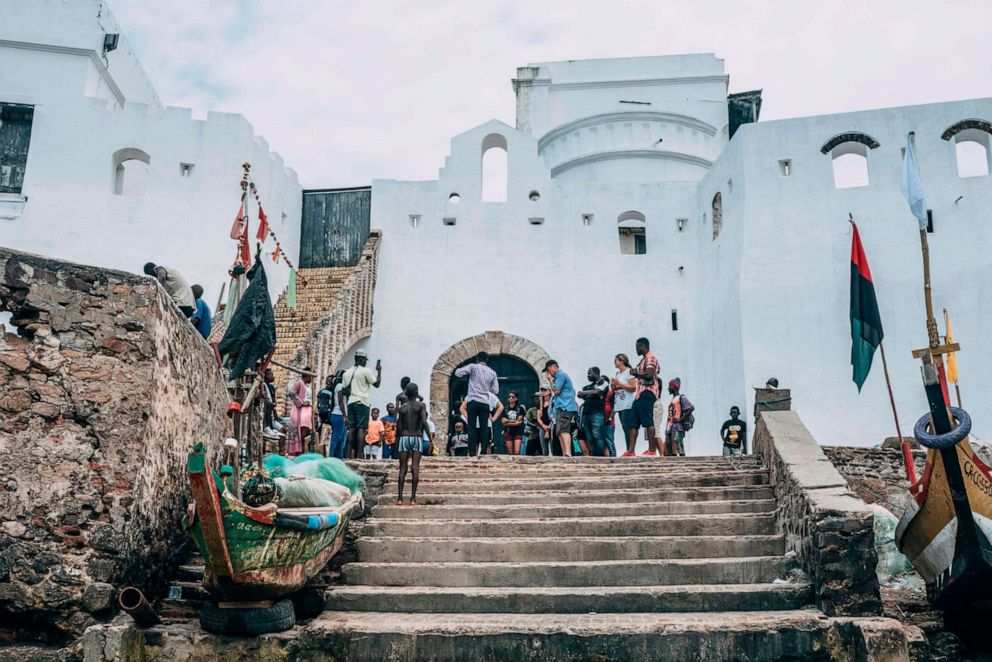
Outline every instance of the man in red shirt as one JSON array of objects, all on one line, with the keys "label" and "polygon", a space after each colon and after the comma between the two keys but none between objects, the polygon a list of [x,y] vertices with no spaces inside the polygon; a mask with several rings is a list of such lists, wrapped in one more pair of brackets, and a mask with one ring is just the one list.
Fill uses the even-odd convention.
[{"label": "man in red shirt", "polygon": [[644,427],[648,441],[648,450],[642,454],[648,456],[658,456],[653,413],[654,405],[659,396],[659,379],[660,365],[656,356],[650,349],[650,341],[643,337],[636,340],[636,352],[641,358],[637,366],[630,371],[631,375],[639,380],[632,410],[630,431],[627,441],[627,450],[623,455],[628,457],[636,455],[634,451],[640,427]]}]

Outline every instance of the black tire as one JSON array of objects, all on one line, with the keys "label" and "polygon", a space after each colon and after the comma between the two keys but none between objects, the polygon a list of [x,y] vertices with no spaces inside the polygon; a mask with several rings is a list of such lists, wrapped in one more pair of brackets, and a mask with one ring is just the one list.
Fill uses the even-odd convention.
[{"label": "black tire", "polygon": [[284,599],[267,608],[222,609],[212,603],[207,603],[199,612],[199,621],[203,630],[222,635],[251,636],[288,630],[295,626],[296,621],[293,604],[290,600]]},{"label": "black tire", "polygon": [[316,588],[305,588],[290,596],[290,599],[293,604],[297,620],[315,618],[324,611],[326,598],[323,590]]},{"label": "black tire", "polygon": [[914,436],[924,447],[941,450],[951,448],[968,436],[972,427],[972,422],[969,414],[962,409],[955,407],[949,407],[949,411],[959,424],[949,432],[937,435],[930,432],[930,414],[925,415],[919,419],[914,428]]}]

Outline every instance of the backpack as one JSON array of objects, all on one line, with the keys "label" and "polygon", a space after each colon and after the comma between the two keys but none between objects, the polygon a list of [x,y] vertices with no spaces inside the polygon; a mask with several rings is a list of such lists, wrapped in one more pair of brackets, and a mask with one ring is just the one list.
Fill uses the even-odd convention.
[{"label": "backpack", "polygon": [[342,393],[345,399],[349,398],[351,394],[351,383],[353,380],[355,372],[355,368],[350,368],[342,377]]},{"label": "backpack", "polygon": [[[686,412],[683,408],[683,414],[680,422],[682,423],[683,430],[687,432],[693,428],[695,423],[694,414],[694,407],[690,407]],[[684,408],[684,396],[679,396],[683,403],[682,405]]]}]

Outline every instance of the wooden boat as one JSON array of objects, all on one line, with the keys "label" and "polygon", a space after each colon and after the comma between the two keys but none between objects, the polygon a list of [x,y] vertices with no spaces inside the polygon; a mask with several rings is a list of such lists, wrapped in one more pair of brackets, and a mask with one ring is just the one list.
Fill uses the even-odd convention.
[{"label": "wooden boat", "polygon": [[362,493],[355,492],[343,506],[332,508],[279,508],[273,504],[255,508],[244,503],[232,494],[219,475],[212,471],[202,444],[198,444],[188,458],[187,471],[193,492],[193,503],[184,521],[205,560],[204,585],[215,599],[226,601],[253,601],[278,599],[296,592],[321,570],[340,548],[352,513],[362,507]]},{"label": "wooden boat", "polygon": [[896,544],[912,563],[926,583],[928,599],[936,605],[947,609],[970,608],[992,599],[992,472],[992,468],[977,455],[966,437],[951,448],[929,450],[920,491],[902,516],[896,531]]}]

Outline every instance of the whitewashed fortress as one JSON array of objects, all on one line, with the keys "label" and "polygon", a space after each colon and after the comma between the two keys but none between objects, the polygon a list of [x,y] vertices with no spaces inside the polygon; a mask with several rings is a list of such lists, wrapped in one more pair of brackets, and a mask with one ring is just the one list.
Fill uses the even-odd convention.
[{"label": "whitewashed fortress", "polygon": [[[436,419],[445,417],[451,368],[481,342],[503,353],[508,387],[532,387],[532,367],[549,354],[582,386],[587,366],[610,369],[616,352],[634,353],[634,339],[647,335],[661,360],[663,380],[678,376],[697,409],[697,427],[686,440],[691,455],[719,452],[718,429],[732,404],[750,412],[756,387],[773,377],[792,390],[793,406],[820,441],[872,446],[894,432],[879,360],[860,395],[851,379],[849,309],[850,214],[857,218],[874,276],[903,431],[927,410],[912,349],[926,346],[918,227],[898,189],[905,136],[912,131],[931,213],[935,305],[952,311],[958,341],[962,396],[981,438],[991,432],[992,297],[992,186],[989,171],[992,98],[766,122],[759,121],[761,92],[732,93],[723,61],[711,54],[540,63],[518,68],[512,85],[517,101],[515,127],[494,119],[454,137],[435,181],[374,180],[367,189],[302,191],[296,176],[239,115],[212,113],[195,120],[189,110],[164,107],[126,42],[112,18],[96,0],[41,0],[0,4],[0,245],[136,272],[148,258],[177,267],[215,298],[234,253],[228,234],[236,204],[241,161],[250,161],[273,224],[294,263],[309,269],[352,267],[371,233],[377,230],[370,324],[358,324],[346,347],[320,350],[329,362],[351,365],[351,351],[360,346],[384,363],[383,406],[398,390],[400,376],[410,375],[430,398]],[[287,270],[266,263],[275,294],[286,285]]]}]

